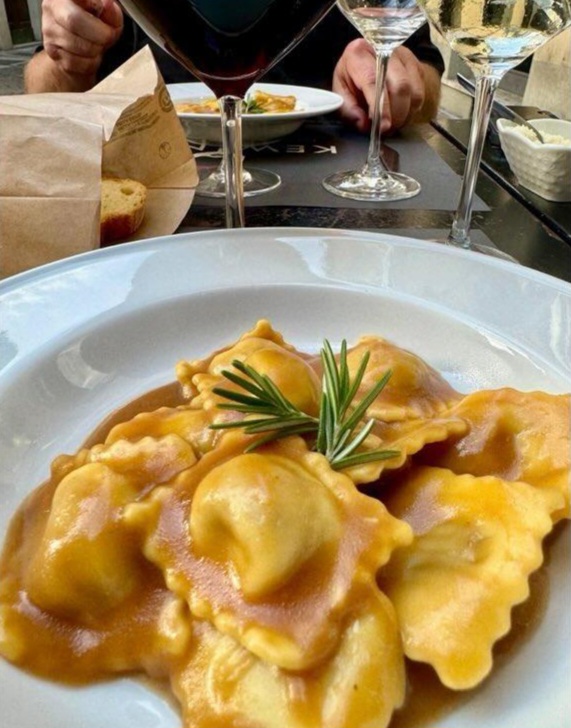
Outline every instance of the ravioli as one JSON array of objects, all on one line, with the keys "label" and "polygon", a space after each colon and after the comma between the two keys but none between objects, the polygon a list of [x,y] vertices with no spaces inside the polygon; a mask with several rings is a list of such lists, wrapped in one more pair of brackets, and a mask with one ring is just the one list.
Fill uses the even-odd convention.
[{"label": "ravioli", "polygon": [[[458,691],[474,687],[491,672],[494,643],[510,629],[511,609],[527,597],[529,575],[543,563],[542,541],[558,520],[569,515],[569,397],[508,389],[459,395],[436,370],[417,356],[379,337],[363,337],[348,353],[349,373],[354,376],[366,351],[371,352],[365,374],[346,416],[389,369],[393,375],[366,412],[374,425],[358,448],[360,463],[339,462],[318,437],[336,418],[321,418],[324,394],[336,386],[321,376],[321,360],[296,349],[263,319],[235,342],[201,359],[178,362],[177,375],[187,401],[157,389],[163,406],[114,425],[103,442],[53,460],[50,480],[31,495],[14,515],[0,562],[0,655],[35,674],[69,683],[88,682],[123,673],[142,672],[169,683],[179,701],[185,728],[241,727],[280,728],[389,728],[394,711],[405,701],[405,657],[432,665],[444,684]],[[242,389],[223,375],[237,360],[253,369],[305,414],[303,435],[286,433],[262,445],[242,427],[249,414],[232,408],[216,388]],[[371,460],[366,457],[377,449],[393,451],[385,460]],[[103,438],[109,422],[87,442]],[[237,425],[236,429],[212,429],[212,425]],[[346,448],[345,434],[335,444]]]},{"label": "ravioli", "polygon": [[[302,438],[289,438],[263,447],[254,455],[244,455],[244,437],[231,432],[193,468],[180,475],[173,487],[160,489],[147,503],[131,507],[126,515],[130,523],[139,524],[145,535],[144,555],[162,570],[170,590],[187,600],[194,617],[208,621],[263,660],[288,670],[303,670],[314,667],[334,649],[340,637],[342,622],[363,591],[374,585],[376,572],[390,557],[392,550],[411,541],[410,526],[392,517],[380,502],[358,492],[349,478],[332,470],[323,456],[309,452]],[[285,507],[286,494],[293,501]]]},{"label": "ravioli", "polygon": [[203,407],[207,409],[224,402],[223,398],[212,393],[213,388],[222,386],[227,389],[236,390],[236,386],[223,377],[222,372],[226,370],[232,370],[232,361],[237,360],[254,368],[257,372],[270,378],[287,399],[304,412],[310,415],[315,415],[319,409],[320,381],[308,362],[309,357],[305,357],[298,353],[293,346],[287,344],[279,333],[275,331],[266,320],[260,320],[253,330],[244,334],[235,344],[201,360],[179,362],[177,366],[177,376],[185,394],[191,401],[192,407]]},{"label": "ravioli", "polygon": [[207,622],[195,622],[191,649],[188,657],[181,661],[173,676],[173,689],[183,707],[184,723],[195,728],[210,728],[214,726],[254,725],[266,728],[299,728],[363,726],[386,728],[395,709],[402,705],[405,695],[405,679],[404,662],[398,629],[392,606],[383,594],[373,592],[361,604],[361,609],[349,617],[344,627],[338,647],[330,660],[306,673],[285,671],[260,660],[229,636],[217,631]]},{"label": "ravioli", "polygon": [[461,397],[438,372],[418,356],[379,337],[367,336],[361,338],[357,344],[348,351],[347,359],[350,371],[354,375],[358,368],[363,356],[368,352],[370,356],[361,385],[357,394],[356,401],[360,401],[382,377],[389,369],[392,373],[390,379],[378,396],[368,408],[367,415],[383,422],[391,422],[415,418],[429,418],[441,414]]},{"label": "ravioli", "polygon": [[115,425],[109,433],[106,439],[106,444],[111,444],[119,440],[137,442],[145,437],[159,438],[168,435],[176,435],[185,441],[191,446],[198,457],[212,449],[215,445],[219,438],[219,431],[210,428],[212,424],[229,419],[219,414],[215,409],[193,409],[186,405],[177,407],[163,407],[151,412],[140,413],[128,421]]},{"label": "ravioli", "polygon": [[95,446],[87,456],[88,461],[62,478],[54,492],[44,530],[35,553],[28,566],[23,581],[28,596],[39,607],[64,617],[73,617],[87,626],[101,614],[113,609],[132,594],[141,578],[140,547],[127,528],[120,526],[125,505],[142,497],[150,487],[167,480],[196,462],[194,452],[186,442],[173,435],[156,440],[146,437],[134,444],[122,440],[108,446]]},{"label": "ravioli", "polygon": [[369,450],[382,449],[391,451],[395,453],[392,457],[385,459],[362,464],[345,469],[345,473],[357,484],[361,485],[373,483],[379,479],[384,472],[399,469],[406,465],[412,456],[420,451],[429,444],[445,442],[467,432],[468,426],[466,421],[458,416],[442,417],[430,419],[415,419],[385,423],[377,421],[374,426],[371,434],[364,444],[364,448]]},{"label": "ravioli", "polygon": [[[297,100],[294,95],[283,95],[271,94],[260,89],[256,89],[248,94],[242,105],[242,115],[255,114],[275,114],[293,112],[296,108]],[[175,103],[175,108],[178,113],[191,114],[220,114],[219,102],[214,96],[201,99],[197,99],[193,101],[182,101]]]},{"label": "ravioli", "polygon": [[457,475],[445,469],[423,466],[412,469],[394,482],[384,501],[391,513],[411,525],[415,537],[410,545],[395,552],[389,564],[381,571],[379,583],[395,607],[402,634],[405,653],[409,658],[431,664],[444,684],[453,689],[473,688],[487,676],[492,666],[492,649],[495,642],[509,631],[511,608],[529,596],[528,576],[543,562],[542,540],[552,529],[551,514],[561,507],[563,496],[555,490],[538,490],[523,482],[508,482],[492,476]]},{"label": "ravioli", "polygon": [[555,522],[570,515],[571,465],[571,399],[569,395],[554,395],[542,392],[522,392],[509,388],[495,390],[484,390],[467,395],[452,409],[451,414],[462,418],[468,423],[468,432],[462,438],[455,437],[440,445],[423,450],[419,460],[450,469],[457,473],[469,473],[477,476],[488,474],[512,481],[517,480],[524,481],[540,488],[554,488],[564,496],[564,505],[553,514]]},{"label": "ravioli", "polygon": [[[144,670],[155,676],[167,675],[169,662],[186,649],[190,637],[187,606],[166,589],[162,574],[142,557],[127,530],[120,526],[121,501],[129,501],[133,494],[124,477],[115,478],[100,464],[89,464],[72,471],[68,479],[48,481],[24,502],[12,521],[0,565],[0,653],[9,660],[39,675],[72,683],[91,681],[117,673]],[[104,476],[93,493],[94,476],[97,471]],[[65,486],[54,499],[59,482]]]}]

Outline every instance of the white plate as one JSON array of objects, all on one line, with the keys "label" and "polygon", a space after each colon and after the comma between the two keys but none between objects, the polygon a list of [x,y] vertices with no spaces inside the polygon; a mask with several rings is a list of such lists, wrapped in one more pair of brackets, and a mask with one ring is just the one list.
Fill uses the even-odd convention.
[{"label": "white plate", "polygon": [[[264,315],[299,348],[316,350],[325,336],[335,344],[367,332],[380,334],[422,355],[462,391],[506,385],[564,393],[571,382],[571,285],[494,258],[409,239],[363,233],[289,228],[196,233],[123,245],[85,254],[16,276],[0,284],[1,335],[0,346],[0,535],[23,496],[47,476],[50,461],[57,453],[74,451],[105,414],[144,392],[174,379],[173,364],[181,357],[198,357],[230,341]],[[570,531],[567,523],[554,544],[549,565],[550,593],[546,611],[537,629],[522,643],[504,666],[448,716],[429,726],[441,728],[568,728],[571,708],[568,686],[571,673],[571,615]],[[126,679],[75,690],[38,680],[0,660],[0,712],[3,728],[178,728],[177,715],[167,703],[134,680]]]},{"label": "white plate", "polygon": [[[242,119],[244,147],[276,140],[294,132],[308,119],[335,111],[342,105],[342,99],[337,93],[315,88],[266,83],[258,83],[251,86],[251,91],[258,89],[275,95],[293,95],[297,98],[295,110],[287,113],[259,114],[244,114]],[[221,144],[221,124],[219,114],[178,113],[189,139],[196,142],[205,142],[209,144]],[[204,83],[180,83],[167,86],[174,104],[186,101],[198,101],[202,99],[215,97],[212,92]]]}]

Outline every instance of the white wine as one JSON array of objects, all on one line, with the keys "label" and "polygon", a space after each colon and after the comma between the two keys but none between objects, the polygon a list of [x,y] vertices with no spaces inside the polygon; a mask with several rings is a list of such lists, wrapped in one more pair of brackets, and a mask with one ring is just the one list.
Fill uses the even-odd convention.
[{"label": "white wine", "polygon": [[426,17],[414,0],[338,0],[338,6],[345,16],[359,31],[364,38],[378,51],[389,52],[401,44],[414,32],[426,22]]},{"label": "white wine", "polygon": [[501,75],[531,54],[551,37],[571,24],[571,0],[418,0],[434,28],[440,33],[453,50],[465,59],[478,72]]}]

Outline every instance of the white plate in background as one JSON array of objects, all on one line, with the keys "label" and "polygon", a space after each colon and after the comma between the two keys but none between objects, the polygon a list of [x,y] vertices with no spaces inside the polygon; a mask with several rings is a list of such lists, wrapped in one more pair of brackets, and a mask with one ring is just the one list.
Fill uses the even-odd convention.
[{"label": "white plate in background", "polygon": [[[421,355],[460,390],[507,386],[564,393],[571,387],[571,286],[565,282],[495,258],[412,239],[339,230],[277,228],[193,233],[116,246],[70,258],[0,282],[0,535],[23,497],[48,475],[50,460],[60,452],[73,452],[106,414],[146,391],[173,380],[176,360],[201,356],[232,341],[264,316],[288,339],[301,349],[317,350],[325,336],[337,347],[342,337],[351,342],[364,333],[379,334]],[[448,715],[422,728],[567,728],[571,707],[568,687],[571,674],[571,542],[569,523],[561,527],[549,555],[549,602],[538,626],[521,642],[505,664]],[[135,680],[126,678],[83,688],[68,688],[34,678],[0,659],[0,712],[3,728],[179,728],[179,719],[170,704]]]},{"label": "white plate in background", "polygon": [[[308,87],[266,83],[255,83],[247,94],[258,89],[274,95],[292,95],[296,97],[296,107],[294,111],[282,113],[242,114],[243,142],[244,147],[276,140],[293,133],[308,119],[333,112],[341,106],[342,98],[337,94],[326,90]],[[221,144],[221,123],[219,114],[208,114],[177,112],[190,141],[203,142],[212,145]],[[204,83],[174,83],[167,86],[174,104],[182,102],[195,102],[208,98],[213,98],[214,94]]]}]

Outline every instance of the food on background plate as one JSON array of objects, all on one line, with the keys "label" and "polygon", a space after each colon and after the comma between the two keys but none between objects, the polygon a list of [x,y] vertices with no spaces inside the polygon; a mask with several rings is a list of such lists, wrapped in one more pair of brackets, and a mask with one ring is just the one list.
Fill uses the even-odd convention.
[{"label": "food on background plate", "polygon": [[296,99],[295,95],[281,95],[273,94],[260,90],[256,90],[246,98],[246,113],[284,113],[294,111],[296,106]]},{"label": "food on background plate", "polygon": [[450,690],[462,691],[480,684],[492,670],[494,644],[509,631],[512,608],[529,596],[529,577],[543,562],[542,540],[569,512],[569,396],[507,389],[460,394],[423,359],[377,336],[367,336],[335,355],[327,341],[319,357],[298,350],[263,320],[234,343],[199,360],[179,362],[176,369],[180,392],[179,402],[112,422],[75,454],[54,459],[50,480],[31,494],[13,517],[0,564],[0,651],[6,659],[38,675],[67,682],[86,682],[136,670],[170,682],[187,727],[254,725],[264,728],[388,728],[394,712],[406,702],[407,660],[429,663]]},{"label": "food on background plate", "polygon": [[101,245],[126,238],[136,232],[144,220],[147,193],[147,189],[145,185],[134,179],[103,176],[101,185],[100,238]]},{"label": "food on background plate", "polygon": [[175,108],[178,113],[207,114],[213,114],[220,113],[220,109],[218,104],[218,100],[214,97],[208,97],[193,101],[189,101],[175,102]]},{"label": "food on background plate", "polygon": [[[297,101],[295,95],[281,95],[273,94],[260,90],[256,90],[247,95],[243,105],[243,113],[248,114],[287,113],[295,110]],[[213,97],[192,101],[183,101],[175,103],[175,108],[178,113],[209,114],[218,113],[220,111],[217,99]]]}]

